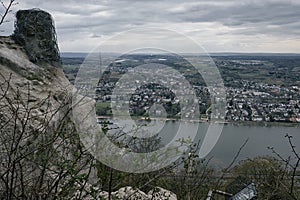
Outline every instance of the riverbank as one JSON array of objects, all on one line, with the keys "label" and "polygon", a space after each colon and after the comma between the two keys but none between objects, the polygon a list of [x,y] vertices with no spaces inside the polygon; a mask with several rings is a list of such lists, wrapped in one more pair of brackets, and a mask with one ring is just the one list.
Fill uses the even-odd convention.
[{"label": "riverbank", "polygon": [[[292,122],[269,122],[261,121],[263,122],[247,121],[215,121],[212,123],[228,125],[245,126],[257,126],[270,127],[274,126],[287,127],[300,127],[300,123]],[[138,120],[142,120],[149,121],[154,120],[173,121],[179,121],[182,119],[178,118],[149,118],[134,116],[132,116],[131,119]],[[205,123],[209,123],[212,121],[203,119],[191,120],[187,120],[183,119],[182,121],[190,122]],[[98,119],[112,119],[112,116],[97,116]]]}]

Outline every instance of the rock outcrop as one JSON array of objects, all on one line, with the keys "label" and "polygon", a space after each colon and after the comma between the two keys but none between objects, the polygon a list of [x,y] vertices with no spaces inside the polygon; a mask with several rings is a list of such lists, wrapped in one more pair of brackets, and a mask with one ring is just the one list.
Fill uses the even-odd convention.
[{"label": "rock outcrop", "polygon": [[[123,199],[130,200],[177,200],[177,195],[172,192],[167,190],[160,187],[156,187],[148,192],[147,194],[144,192],[138,189],[136,189],[130,186],[126,186],[121,188],[116,191],[111,193],[111,199],[118,200],[125,200]],[[104,191],[100,191],[102,192],[98,192],[96,198],[99,199],[108,200],[109,196],[108,192]],[[91,185],[87,185],[87,189],[93,186],[91,186]],[[94,188],[94,190],[99,191],[99,189],[98,188]]]},{"label": "rock outcrop", "polygon": [[[157,187],[149,191],[147,194],[142,191],[138,189],[135,189],[129,186],[125,187],[123,187],[119,189],[119,190],[112,193],[113,198],[121,200],[125,199],[130,200],[177,200],[177,198],[175,194],[174,193],[160,187]],[[107,199],[107,193],[104,193],[103,198]]]},{"label": "rock outcrop", "polygon": [[54,23],[50,14],[44,11],[37,9],[31,9],[29,10],[20,10],[16,13],[16,17],[15,30],[13,36],[14,40],[19,44],[24,47],[30,61],[36,63],[40,63],[47,62],[55,66],[60,67],[60,57],[55,30]]}]

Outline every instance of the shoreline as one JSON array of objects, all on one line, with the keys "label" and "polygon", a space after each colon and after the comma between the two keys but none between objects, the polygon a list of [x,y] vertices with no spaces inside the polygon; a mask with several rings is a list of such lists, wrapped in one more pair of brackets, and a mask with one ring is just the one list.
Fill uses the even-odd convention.
[{"label": "shoreline", "polygon": [[[269,122],[261,121],[263,122],[247,121],[215,121],[212,123],[219,124],[229,125],[240,126],[248,126],[275,127],[300,127],[300,123],[290,122]],[[178,118],[154,118],[148,119],[144,117],[140,117],[134,116],[132,118],[136,120],[143,120],[148,121],[155,120],[174,121],[179,121],[182,119]],[[186,122],[197,123],[209,123],[213,122],[209,120],[199,119],[197,120],[182,120]],[[96,116],[97,119],[112,119],[112,116]]]}]

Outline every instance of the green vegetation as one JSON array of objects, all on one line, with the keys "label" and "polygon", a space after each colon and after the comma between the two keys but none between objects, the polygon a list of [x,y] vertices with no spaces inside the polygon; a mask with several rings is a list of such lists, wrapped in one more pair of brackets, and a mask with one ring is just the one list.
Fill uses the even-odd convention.
[{"label": "green vegetation", "polygon": [[110,107],[110,103],[108,102],[96,102],[96,114],[99,116],[111,116],[112,114],[111,108]]},{"label": "green vegetation", "polygon": [[36,80],[41,82],[45,81],[41,78],[43,77],[41,77],[36,74],[32,74],[28,76],[27,79],[32,81]]}]

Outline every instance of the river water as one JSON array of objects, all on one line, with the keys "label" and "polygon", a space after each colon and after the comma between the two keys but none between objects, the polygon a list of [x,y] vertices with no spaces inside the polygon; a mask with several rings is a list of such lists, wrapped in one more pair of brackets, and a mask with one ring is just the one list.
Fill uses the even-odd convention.
[{"label": "river water", "polygon": [[242,150],[238,160],[240,160],[257,156],[274,155],[267,147],[273,147],[278,153],[284,157],[287,157],[288,155],[292,155],[292,151],[285,135],[288,134],[293,136],[292,141],[295,146],[297,151],[300,152],[300,131],[299,127],[287,127],[273,126],[269,127],[259,126],[238,126],[230,124],[224,126],[221,136],[218,142],[214,148],[208,156],[214,156],[214,162],[221,164],[228,164],[233,158],[236,153],[245,140],[248,138],[248,141],[246,145]]},{"label": "river water", "polygon": [[[246,144],[242,149],[240,153],[237,161],[258,156],[272,155],[275,156],[268,147],[273,147],[283,158],[293,154],[289,144],[288,139],[284,136],[287,134],[293,136],[292,141],[295,146],[299,154],[300,152],[300,127],[267,126],[248,126],[232,124],[225,124],[220,137],[216,144],[211,151],[205,158],[210,159],[212,164],[218,166],[223,167],[229,164],[235,156],[245,141],[248,140]],[[194,130],[195,126],[198,126],[198,133],[195,141],[200,140],[200,145],[208,128],[209,123],[184,122],[186,123],[186,132]],[[163,130],[166,130],[161,134],[167,134],[164,140],[168,140],[168,137],[172,137],[179,125],[178,121],[173,122],[167,121]]]},{"label": "river water", "polygon": [[[230,163],[246,140],[248,140],[246,144],[242,149],[237,160],[238,161],[259,156],[271,155],[276,156],[267,147],[273,147],[281,155],[285,158],[292,154],[292,151],[288,141],[285,135],[288,134],[293,136],[292,141],[300,155],[300,127],[268,126],[251,125],[251,126],[231,124],[224,124],[221,134],[217,142],[205,159],[211,159],[210,163],[214,166],[219,167],[225,167]],[[145,127],[152,132],[159,132],[159,135],[162,139],[162,143],[166,144],[176,137],[180,126],[181,128],[181,133],[187,138],[193,131],[198,131],[194,141],[200,141],[200,147],[203,145],[202,142],[210,124],[207,122],[183,122],[170,120],[163,122],[159,121],[148,123],[151,125]],[[214,124],[214,126],[218,126],[218,124]],[[127,125],[127,122],[123,123]]]}]

